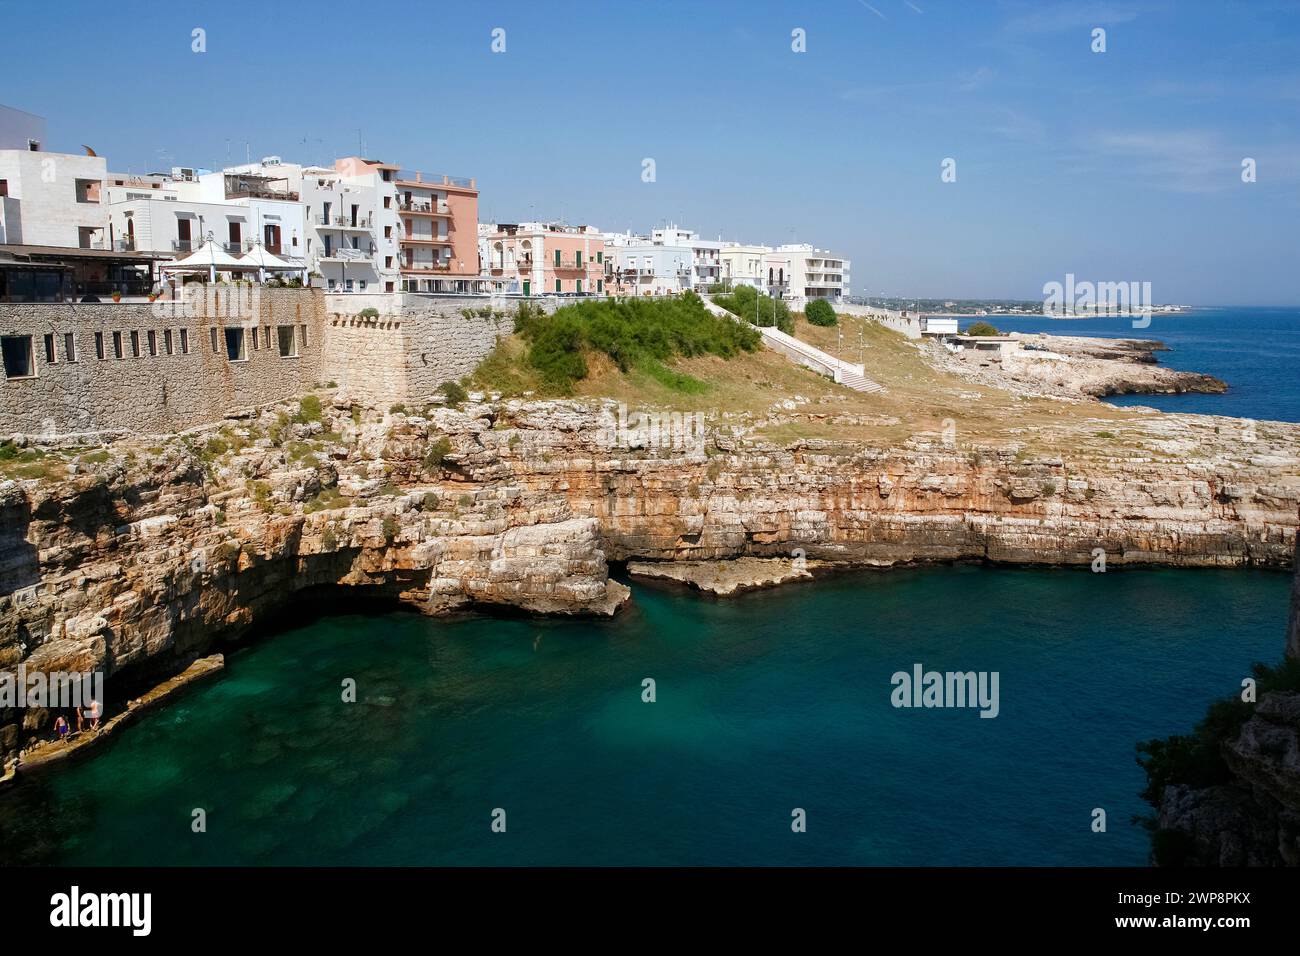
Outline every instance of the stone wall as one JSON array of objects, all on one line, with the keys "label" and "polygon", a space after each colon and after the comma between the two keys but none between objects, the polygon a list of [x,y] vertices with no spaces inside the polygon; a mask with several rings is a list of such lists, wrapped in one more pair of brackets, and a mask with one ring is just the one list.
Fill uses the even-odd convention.
[{"label": "stone wall", "polygon": [[[323,294],[317,290],[189,286],[192,295],[182,301],[147,303],[0,303],[0,336],[31,337],[34,375],[23,378],[0,378],[0,434],[21,433],[45,436],[124,429],[148,434],[175,431],[220,419],[233,410],[269,403],[303,393],[321,380],[320,367],[324,338]],[[245,359],[231,361],[227,355],[225,329],[243,329]],[[296,355],[281,356],[277,326],[293,326]],[[48,361],[46,336],[54,352],[54,362]]]},{"label": "stone wall", "polygon": [[869,318],[912,339],[921,339],[922,333],[919,315],[915,313],[904,314],[894,310],[848,304],[835,305],[835,311],[857,317]]},{"label": "stone wall", "polygon": [[[511,335],[519,298],[431,296],[405,293],[397,294],[334,294],[326,296],[326,344],[321,379],[337,383],[340,399],[383,410],[398,404],[421,408],[445,382],[458,380],[472,372],[494,347],[500,337]],[[527,300],[550,313],[566,302],[551,296]],[[361,317],[361,311],[375,309],[379,316]]]}]

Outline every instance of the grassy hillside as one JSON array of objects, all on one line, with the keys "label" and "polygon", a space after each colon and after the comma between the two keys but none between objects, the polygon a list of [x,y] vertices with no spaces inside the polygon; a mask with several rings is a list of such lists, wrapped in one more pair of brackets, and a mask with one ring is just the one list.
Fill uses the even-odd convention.
[{"label": "grassy hillside", "polygon": [[[672,331],[643,357],[625,349],[622,334],[612,341],[602,338],[605,323],[592,320],[619,312],[582,304],[553,340],[540,330],[555,317],[525,319],[519,332],[502,341],[468,381],[469,386],[509,396],[561,397],[608,397],[635,407],[774,417],[782,419],[760,427],[757,434],[780,441],[817,438],[882,445],[939,435],[947,418],[955,421],[957,445],[1016,445],[1041,454],[1162,457],[1156,413],[1097,404],[1024,398],[1000,389],[976,384],[935,369],[911,340],[878,324],[851,315],[840,315],[838,327],[813,326],[794,314],[794,335],[828,352],[865,365],[866,375],[888,388],[885,394],[863,394],[847,389],[768,350],[724,337],[714,349],[689,336],[679,342]],[[558,380],[547,375],[547,367],[579,368],[546,349],[535,352],[538,341],[561,344],[581,360],[582,376]],[[633,334],[634,345],[654,311],[645,311],[618,329]],[[778,406],[797,395],[809,400],[793,413]],[[1212,421],[1207,420],[1207,441],[1214,441]]]}]

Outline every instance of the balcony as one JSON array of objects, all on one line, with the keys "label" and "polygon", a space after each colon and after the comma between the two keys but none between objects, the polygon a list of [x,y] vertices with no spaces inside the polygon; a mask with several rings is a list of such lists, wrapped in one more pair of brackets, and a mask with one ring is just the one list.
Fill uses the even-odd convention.
[{"label": "balcony", "polygon": [[344,230],[368,231],[372,228],[373,222],[372,216],[368,215],[357,218],[356,222],[347,216],[337,215],[327,216],[317,213],[313,218],[313,223],[316,227]]},{"label": "balcony", "polygon": [[122,251],[126,252],[135,251],[135,241],[133,237],[122,237],[116,239],[114,243],[114,249],[117,251]]},{"label": "balcony", "polygon": [[452,241],[450,237],[433,237],[409,236],[400,237],[401,244],[406,245],[428,246],[439,245],[444,245],[448,246],[452,245]]},{"label": "balcony", "polygon": [[288,201],[295,202],[299,201],[299,193],[287,190],[287,180],[283,178],[267,177],[248,174],[225,174],[225,199],[249,198]]},{"label": "balcony", "polygon": [[433,264],[429,263],[424,263],[406,262],[401,265],[401,271],[406,273],[423,274],[450,274],[451,266],[450,262]]},{"label": "balcony", "polygon": [[320,258],[324,261],[357,262],[370,261],[373,252],[347,247],[326,250]]},{"label": "balcony", "polygon": [[171,245],[172,251],[188,253],[196,251],[203,243],[203,239],[177,239],[171,241]]},{"label": "balcony", "polygon": [[406,185],[427,188],[443,188],[448,187],[464,189],[475,189],[475,182],[472,178],[456,177],[440,174],[433,174],[412,170],[399,170],[395,176],[395,181],[400,185]]},{"label": "balcony", "polygon": [[590,259],[579,261],[575,259],[562,259],[558,261],[552,260],[547,264],[556,271],[584,271],[594,266],[598,265],[594,260]]},{"label": "balcony", "polygon": [[427,201],[415,201],[399,203],[399,210],[406,213],[446,216],[451,215],[449,205],[446,201],[431,202]]}]

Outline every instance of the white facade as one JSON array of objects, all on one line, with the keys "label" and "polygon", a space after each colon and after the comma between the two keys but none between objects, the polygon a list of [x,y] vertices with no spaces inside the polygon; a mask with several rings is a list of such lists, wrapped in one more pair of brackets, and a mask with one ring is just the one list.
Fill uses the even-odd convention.
[{"label": "white facade", "polygon": [[653,229],[651,236],[651,242],[656,245],[690,248],[692,252],[693,288],[697,291],[706,291],[709,286],[722,282],[722,267],[721,252],[723,245],[720,239],[716,241],[701,239],[698,233],[672,225],[664,228]]},{"label": "white facade", "polygon": [[103,201],[102,188],[106,173],[106,162],[100,157],[33,151],[26,149],[2,149],[0,153],[0,194],[10,200],[3,203],[5,243],[97,249],[108,249],[106,205]]},{"label": "white facade", "polygon": [[772,251],[771,247],[760,245],[749,245],[737,243],[723,243],[720,250],[720,281],[730,288],[744,285],[756,288],[766,288],[766,258]]},{"label": "white facade", "polygon": [[0,105],[0,150],[8,150],[41,151],[46,140],[46,122],[43,117],[10,107]]},{"label": "white facade", "polygon": [[607,285],[623,294],[638,295],[665,295],[691,291],[695,286],[694,253],[690,246],[655,244],[651,241],[620,242],[616,233],[614,244],[610,246],[610,238],[606,236]]},{"label": "white facade", "polygon": [[779,277],[784,268],[784,283],[778,282],[781,287],[780,291],[797,309],[814,299],[824,299],[833,303],[841,303],[850,293],[850,264],[849,260],[808,244],[787,244],[778,246],[768,257],[769,282],[774,277]]},{"label": "white facade", "polygon": [[306,253],[307,231],[305,206],[287,191],[279,198],[265,198],[254,191],[230,189],[230,185],[249,185],[241,179],[232,184],[224,172],[203,172],[191,178],[188,172],[177,177],[109,175],[104,189],[109,200],[110,234],[116,248],[147,252],[172,258],[183,258],[210,239],[238,257],[259,246],[286,262],[307,269]]}]

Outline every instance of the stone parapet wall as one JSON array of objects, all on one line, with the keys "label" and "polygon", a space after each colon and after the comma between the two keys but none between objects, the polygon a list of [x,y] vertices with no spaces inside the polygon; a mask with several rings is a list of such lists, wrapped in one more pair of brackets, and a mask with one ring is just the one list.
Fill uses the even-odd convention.
[{"label": "stone parapet wall", "polygon": [[[445,382],[458,380],[473,372],[502,337],[512,334],[519,298],[472,296],[457,297],[400,293],[327,295],[326,342],[321,378],[338,386],[340,399],[383,410],[395,405],[422,406],[435,396]],[[549,313],[572,300],[537,297],[526,300]],[[375,309],[377,316],[362,316],[366,309]]]},{"label": "stone parapet wall", "polygon": [[[323,295],[318,290],[214,286],[187,289],[193,294],[182,301],[146,303],[0,303],[0,335],[31,339],[32,376],[0,378],[0,433],[44,436],[125,429],[137,433],[167,433],[219,420],[232,411],[300,395],[319,382],[324,326]],[[243,329],[245,359],[231,361],[227,355],[225,329]],[[296,355],[281,356],[277,326],[293,326]],[[53,362],[48,359],[46,336],[52,336]]]}]

